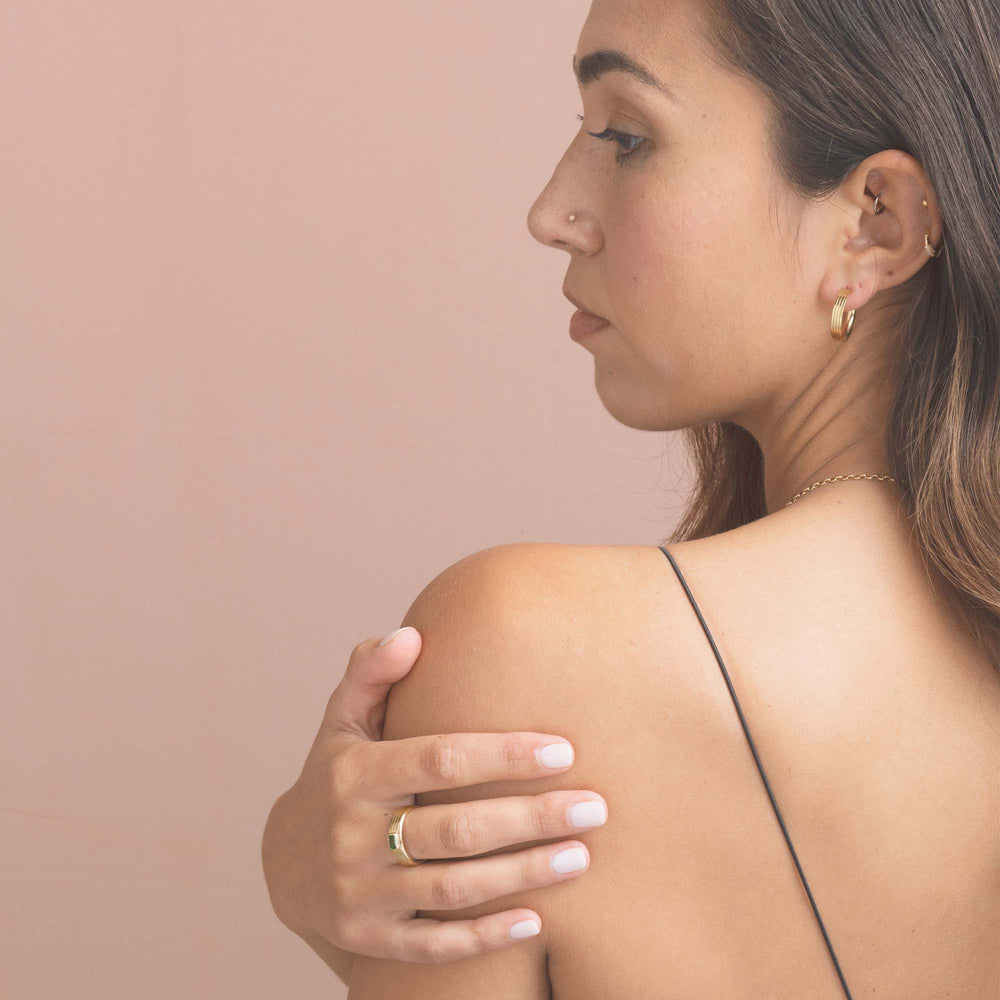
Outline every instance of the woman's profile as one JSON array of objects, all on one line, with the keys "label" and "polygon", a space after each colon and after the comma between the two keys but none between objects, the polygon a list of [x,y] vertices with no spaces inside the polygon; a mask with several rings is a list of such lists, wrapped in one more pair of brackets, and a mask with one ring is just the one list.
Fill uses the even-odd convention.
[{"label": "woman's profile", "polygon": [[[435,761],[437,786],[398,769],[398,806],[378,813],[382,844],[341,843],[342,852],[381,852],[382,883],[417,925],[524,909],[511,929],[524,940],[451,960],[428,949],[414,961],[363,954],[363,933],[349,974],[351,1000],[607,998],[983,998],[1000,996],[1000,218],[1000,17],[993,0],[858,0],[846,5],[807,0],[594,0],[572,57],[583,105],[580,127],[526,220],[538,242],[567,254],[563,294],[578,307],[570,334],[593,357],[595,390],[611,416],[637,430],[684,431],[697,478],[687,509],[671,538],[655,546],[500,545],[467,556],[428,583],[403,619],[423,637],[417,668],[392,688],[385,710],[383,743],[446,733],[557,732],[573,743],[574,771],[526,781],[511,758],[508,780],[447,783],[466,763],[455,741]],[[553,795],[585,787],[599,793],[570,846],[540,812],[520,891],[470,894],[459,875],[436,878],[436,909],[413,903],[435,866],[484,864],[502,855],[475,811],[447,827],[452,851],[432,853],[419,811],[496,797]],[[560,885],[531,865],[554,864]]]}]

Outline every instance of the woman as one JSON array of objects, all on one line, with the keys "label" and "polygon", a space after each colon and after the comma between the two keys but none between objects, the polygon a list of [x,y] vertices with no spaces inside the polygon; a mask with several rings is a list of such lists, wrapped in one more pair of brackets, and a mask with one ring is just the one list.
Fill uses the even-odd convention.
[{"label": "woman", "polygon": [[[583,100],[582,126],[528,216],[535,238],[570,255],[564,292],[578,307],[572,334],[594,357],[596,390],[607,409],[628,427],[688,431],[699,484],[668,547],[512,545],[483,550],[448,568],[419,595],[403,621],[420,631],[420,666],[380,700],[413,659],[416,641],[390,656],[371,640],[357,648],[298,783],[275,805],[264,840],[265,868],[276,912],[349,979],[351,999],[614,997],[991,997],[1000,995],[1000,402],[1000,35],[996,9],[982,0],[718,0],[594,0],[573,58]],[[577,752],[546,778],[532,751],[566,737]],[[590,831],[573,833],[568,806],[582,799],[606,805],[583,811]]]}]

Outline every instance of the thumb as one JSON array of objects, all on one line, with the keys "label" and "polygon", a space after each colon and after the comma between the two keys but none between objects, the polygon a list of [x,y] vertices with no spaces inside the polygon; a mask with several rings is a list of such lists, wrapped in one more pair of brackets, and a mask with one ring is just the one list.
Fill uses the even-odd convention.
[{"label": "thumb", "polygon": [[405,626],[386,637],[389,641],[380,646],[378,637],[364,640],[355,647],[350,657],[344,676],[328,702],[325,721],[334,729],[365,736],[372,740],[381,740],[389,689],[410,671],[420,652],[422,641],[419,633],[413,626]]}]

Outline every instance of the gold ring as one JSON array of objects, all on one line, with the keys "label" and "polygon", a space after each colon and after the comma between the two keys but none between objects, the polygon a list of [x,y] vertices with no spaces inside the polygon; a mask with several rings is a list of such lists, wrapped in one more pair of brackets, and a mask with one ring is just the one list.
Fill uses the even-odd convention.
[{"label": "gold ring", "polygon": [[410,856],[403,843],[403,824],[405,817],[412,809],[416,808],[415,803],[395,809],[390,821],[387,835],[388,845],[397,863],[404,866],[413,866],[425,863],[426,859],[416,859]]}]

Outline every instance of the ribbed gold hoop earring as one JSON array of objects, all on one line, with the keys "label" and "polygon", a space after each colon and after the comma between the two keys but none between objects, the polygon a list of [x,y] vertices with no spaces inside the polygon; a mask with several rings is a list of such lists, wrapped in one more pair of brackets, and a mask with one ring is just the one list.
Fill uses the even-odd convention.
[{"label": "ribbed gold hoop earring", "polygon": [[856,310],[850,310],[846,315],[846,328],[844,322],[844,312],[847,299],[850,293],[850,286],[846,286],[839,291],[832,313],[831,324],[831,335],[835,340],[845,341],[849,338],[854,322]]}]

